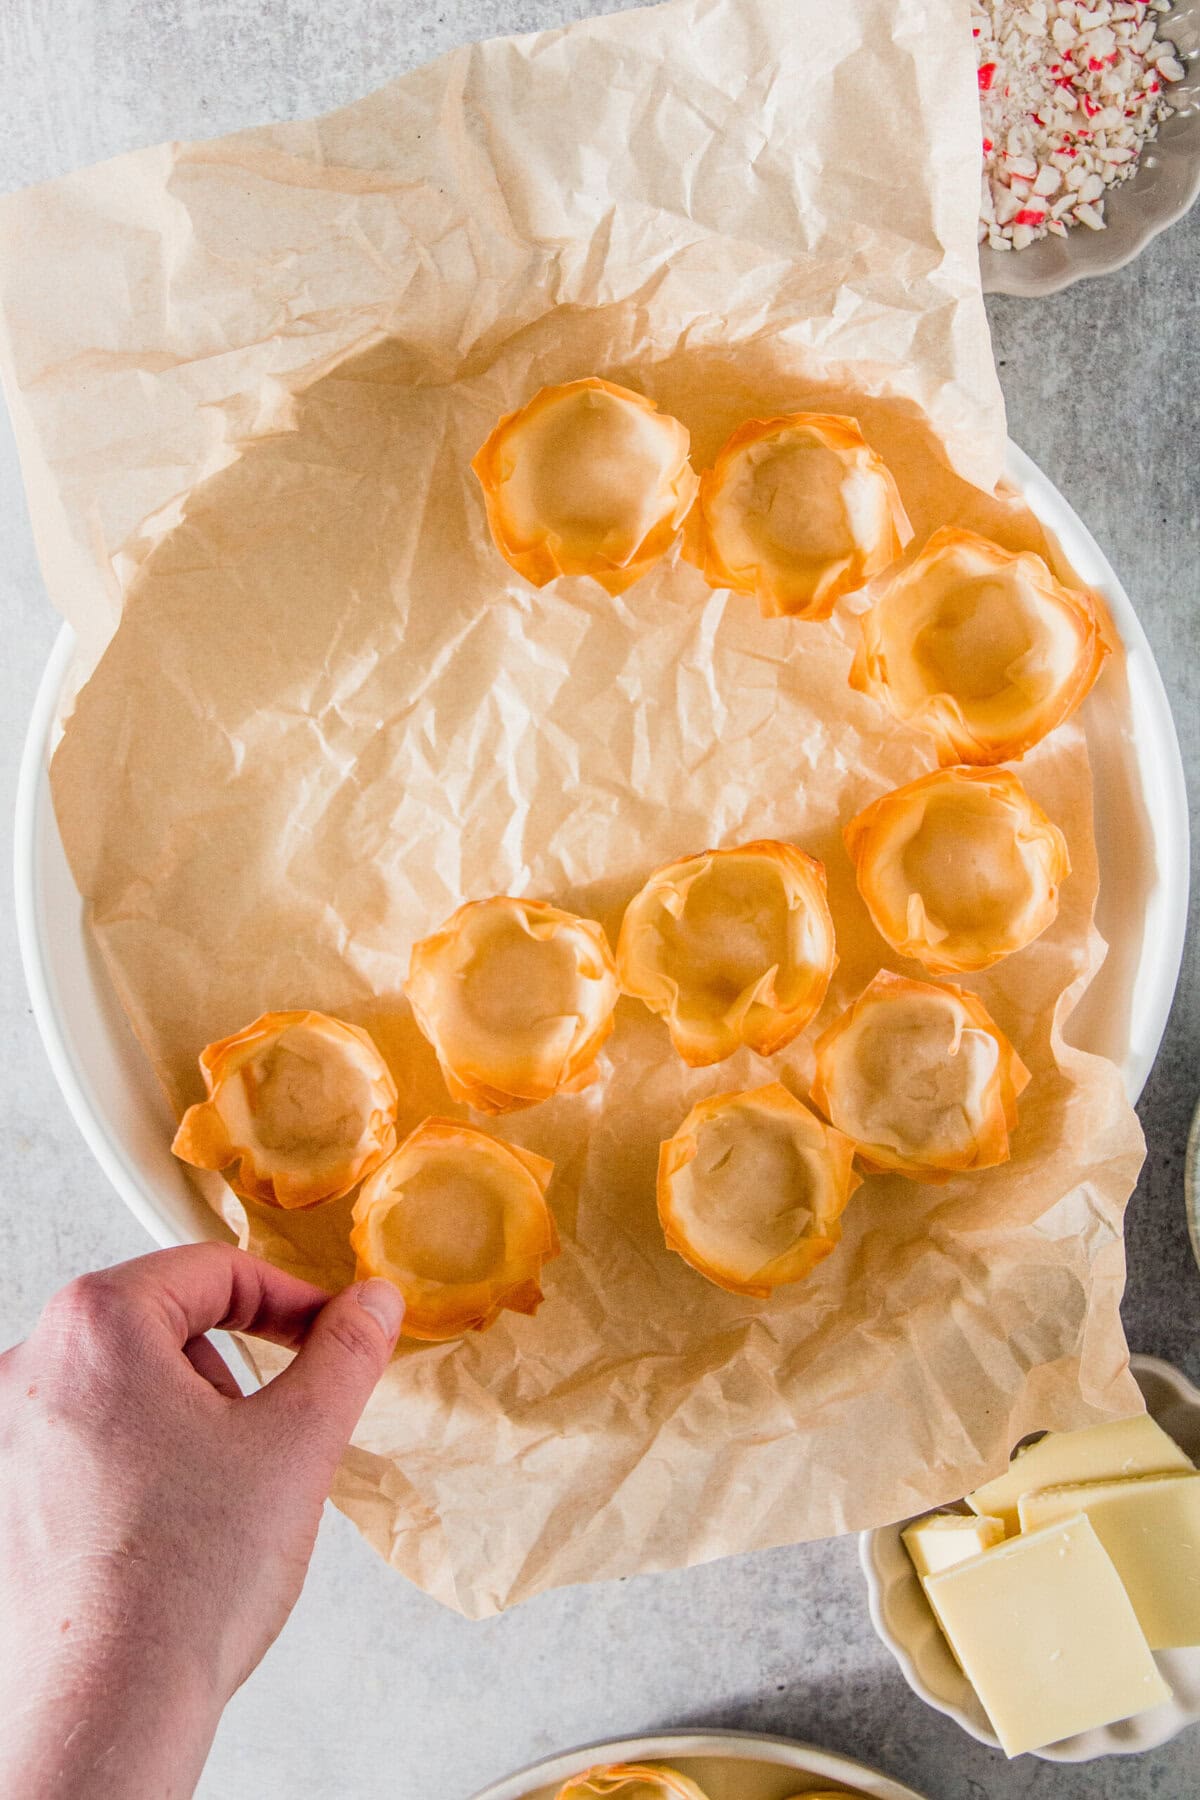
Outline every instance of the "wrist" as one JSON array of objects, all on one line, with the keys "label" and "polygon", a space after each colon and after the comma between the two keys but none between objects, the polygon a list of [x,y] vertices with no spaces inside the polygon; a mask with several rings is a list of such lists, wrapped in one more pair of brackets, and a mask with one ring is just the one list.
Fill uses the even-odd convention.
[{"label": "wrist", "polygon": [[199,1660],[179,1648],[140,1630],[133,1619],[111,1628],[85,1612],[78,1618],[67,1615],[55,1628],[60,1642],[27,1643],[19,1661],[11,1655],[0,1681],[0,1715],[5,1721],[0,1740],[0,1793],[36,1793],[40,1800],[104,1800],[119,1792],[124,1800],[184,1800],[194,1792],[225,1701]]}]

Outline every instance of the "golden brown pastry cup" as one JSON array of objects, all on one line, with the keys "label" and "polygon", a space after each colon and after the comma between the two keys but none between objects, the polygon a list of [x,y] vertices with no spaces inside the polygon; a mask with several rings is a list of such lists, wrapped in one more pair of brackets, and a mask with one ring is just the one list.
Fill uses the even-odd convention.
[{"label": "golden brown pastry cup", "polygon": [[561,1093],[576,1093],[596,1079],[596,1058],[613,1028],[613,1013],[619,993],[614,959],[602,926],[542,902],[495,895],[460,907],[439,931],[414,945],[405,989],[420,1029],[435,1049],[451,1097],[488,1114],[525,1108]]},{"label": "golden brown pastry cup", "polygon": [[1065,838],[1010,771],[955,767],[936,771],[880,797],[848,823],[843,833],[861,894],[878,932],[894,950],[938,974],[981,971],[1030,944],[1057,915],[1059,887],[1071,869]]},{"label": "golden brown pastry cup", "polygon": [[834,1251],[841,1235],[840,1216],[861,1179],[853,1169],[854,1144],[776,1082],[757,1089],[713,1096],[693,1107],[675,1134],[661,1145],[657,1188],[658,1210],[667,1245],[710,1282],[734,1294],[766,1299],[776,1287],[801,1280]]},{"label": "golden brown pastry cup", "polygon": [[801,1032],[819,1010],[836,962],[834,927],[827,900],[823,865],[790,843],[758,839],[740,846],[702,852],[659,868],[627,906],[618,942],[617,963],[623,993],[641,1000],[666,1021],[675,1049],[691,1067],[721,1061],[745,1045],[766,1056],[783,1048]]},{"label": "golden brown pastry cup", "polygon": [[872,585],[872,606],[859,620],[860,642],[850,676],[851,685],[883,702],[903,722],[930,735],[942,764],[992,765],[1019,758],[1072,715],[1096,681],[1112,648],[1111,630],[1097,595],[1061,585],[1040,557],[1030,552],[1013,553],[969,531],[947,527],[935,533],[916,558]]},{"label": "golden brown pastry cup", "polygon": [[266,1013],[239,1032],[206,1046],[199,1059],[208,1098],[186,1110],[172,1145],[175,1156],[196,1167],[223,1171],[230,1187],[242,1198],[293,1211],[342,1197],[390,1155],[396,1144],[396,1089],[388,1067],[366,1031],[320,1012],[302,1010]]},{"label": "golden brown pastry cup", "polygon": [[698,482],[688,459],[690,437],[685,427],[642,395],[598,377],[544,387],[517,411],[503,416],[470,464],[481,485],[492,539],[506,561],[538,588],[563,575],[587,575],[617,596],[642,577],[669,550],[695,498]]},{"label": "golden brown pastry cup", "polygon": [[543,1299],[540,1277],[543,1264],[559,1252],[558,1234],[544,1197],[554,1169],[549,1161],[457,1120],[427,1118],[363,1185],[354,1205],[350,1244],[357,1258],[357,1279],[377,1277],[391,1281],[403,1294],[406,1308],[402,1335],[426,1341],[442,1341],[488,1328],[504,1310],[533,1315]]},{"label": "golden brown pastry cup", "polygon": [[952,984],[916,981],[882,969],[852,1005],[818,1038],[811,1102],[856,1145],[859,1164],[875,1172],[893,1172],[935,1184],[955,1174],[1002,1165],[1010,1157],[1010,1136],[1018,1122],[1017,1098],[1030,1081],[1029,1072],[978,996]]},{"label": "golden brown pastry cup", "polygon": [[686,527],[684,555],[699,568],[710,585],[757,597],[763,616],[785,615],[811,620],[827,619],[841,595],[857,590],[896,559],[913,534],[896,483],[884,462],[866,443],[856,420],[836,415],[797,413],[768,419],[747,421],[736,429],[701,479],[698,500]]}]

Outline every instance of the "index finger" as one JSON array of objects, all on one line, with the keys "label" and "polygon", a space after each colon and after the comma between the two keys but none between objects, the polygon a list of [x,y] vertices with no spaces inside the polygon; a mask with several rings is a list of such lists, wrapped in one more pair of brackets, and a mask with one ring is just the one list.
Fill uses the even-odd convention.
[{"label": "index finger", "polygon": [[265,1261],[226,1244],[211,1242],[157,1251],[83,1278],[83,1285],[94,1285],[106,1311],[137,1315],[160,1327],[178,1349],[211,1329],[241,1331],[289,1348],[298,1348],[330,1295],[324,1290],[284,1272]]}]

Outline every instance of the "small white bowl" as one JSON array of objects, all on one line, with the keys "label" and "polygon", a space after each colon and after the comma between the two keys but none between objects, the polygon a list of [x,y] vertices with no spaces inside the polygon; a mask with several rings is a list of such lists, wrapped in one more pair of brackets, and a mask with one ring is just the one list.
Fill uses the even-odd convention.
[{"label": "small white bowl", "polygon": [[[901,1538],[907,1520],[860,1534],[860,1558],[867,1581],[871,1619],[878,1636],[891,1652],[910,1688],[931,1707],[953,1719],[978,1742],[1000,1749],[999,1742],[972,1687],[955,1660],[937,1624]],[[1173,1700],[1131,1719],[1074,1736],[1031,1754],[1049,1762],[1078,1763],[1109,1755],[1135,1754],[1163,1745],[1189,1725],[1200,1722],[1200,1646],[1156,1653],[1155,1660],[1174,1693]],[[1132,1356],[1131,1369],[1143,1393],[1149,1413],[1193,1459],[1200,1462],[1200,1392],[1173,1366],[1149,1356]]]},{"label": "small white bowl", "polygon": [[1105,200],[1106,229],[1094,232],[1078,225],[1064,238],[1049,235],[1020,251],[1000,252],[981,245],[980,262],[983,291],[1033,298],[1059,291],[1079,279],[1107,274],[1132,261],[1156,235],[1186,214],[1200,193],[1200,0],[1177,0],[1168,13],[1159,16],[1160,35],[1171,39],[1185,68],[1184,78],[1167,89],[1173,112],[1141,154],[1136,174],[1110,191]]}]

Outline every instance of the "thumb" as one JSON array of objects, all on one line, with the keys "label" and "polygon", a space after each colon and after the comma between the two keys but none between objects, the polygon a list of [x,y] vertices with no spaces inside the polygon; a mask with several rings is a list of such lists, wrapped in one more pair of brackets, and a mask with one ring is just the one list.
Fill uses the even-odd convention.
[{"label": "thumb", "polygon": [[326,1464],[329,1480],[367,1401],[390,1359],[404,1316],[404,1300],[398,1289],[385,1280],[374,1279],[349,1287],[330,1299],[317,1315],[295,1359],[252,1400],[274,1415],[289,1414],[294,1428],[302,1432],[307,1449]]}]

